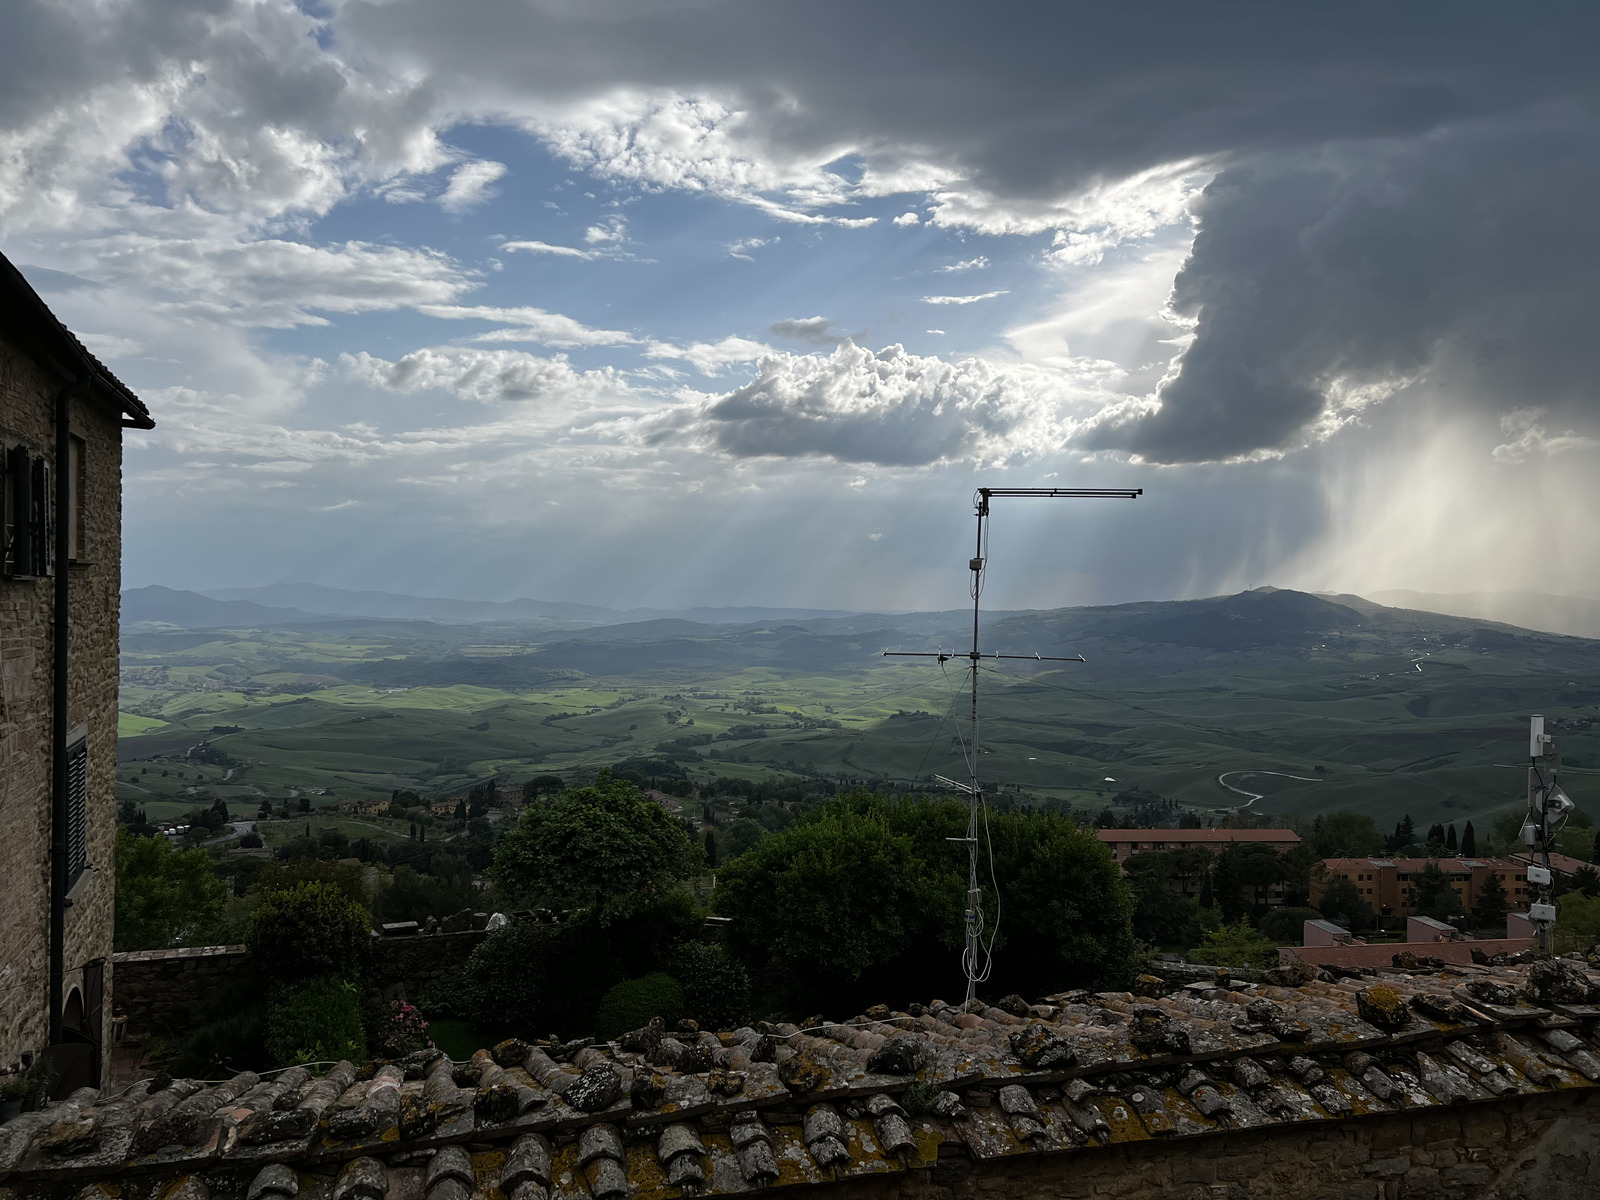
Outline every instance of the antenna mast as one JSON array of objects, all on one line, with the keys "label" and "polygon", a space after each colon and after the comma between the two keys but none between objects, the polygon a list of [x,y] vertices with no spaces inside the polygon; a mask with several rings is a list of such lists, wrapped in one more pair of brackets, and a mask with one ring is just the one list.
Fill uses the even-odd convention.
[{"label": "antenna mast", "polygon": [[1552,877],[1550,851],[1555,835],[1564,824],[1574,805],[1557,783],[1561,764],[1560,739],[1544,732],[1544,716],[1534,714],[1530,719],[1530,763],[1528,783],[1529,816],[1522,829],[1522,839],[1530,849],[1530,857],[1539,859],[1526,870],[1527,882],[1536,890],[1528,914],[1537,931],[1539,955],[1549,953],[1548,934],[1556,919],[1556,907],[1551,903]]},{"label": "antenna mast", "polygon": [[993,497],[1100,498],[1136,499],[1144,489],[998,488],[978,488],[973,499],[977,524],[975,554],[968,563],[971,574],[970,590],[973,601],[972,644],[970,652],[884,652],[884,656],[935,657],[941,664],[958,656],[969,659],[971,740],[969,763],[970,785],[935,776],[936,781],[968,796],[969,820],[966,838],[948,839],[967,843],[969,872],[962,965],[967,982],[965,1001],[974,1000],[977,984],[987,979],[992,968],[992,956],[983,944],[984,920],[978,876],[978,834],[980,807],[983,803],[979,769],[980,742],[979,735],[978,672],[983,658],[1035,661],[1084,662],[1083,656],[1062,657],[985,653],[980,650],[980,600],[986,576],[988,553],[990,502]]}]

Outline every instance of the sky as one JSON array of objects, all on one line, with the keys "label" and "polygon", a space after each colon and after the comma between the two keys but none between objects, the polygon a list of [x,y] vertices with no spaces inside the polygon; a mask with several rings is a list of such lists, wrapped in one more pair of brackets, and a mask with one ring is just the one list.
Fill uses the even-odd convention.
[{"label": "sky", "polygon": [[996,500],[986,602],[1035,607],[1208,595],[1268,584],[1332,591],[1595,591],[1600,448],[1595,342],[1600,160],[1593,6],[1456,3],[838,3],[831,0],[329,0],[13,0],[0,15],[0,245],[63,319],[152,408],[157,428],[124,439],[124,584],[216,589],[294,581],[468,598],[544,597],[626,607],[736,604],[929,610],[963,605],[977,486],[1144,487],[1139,501]]}]

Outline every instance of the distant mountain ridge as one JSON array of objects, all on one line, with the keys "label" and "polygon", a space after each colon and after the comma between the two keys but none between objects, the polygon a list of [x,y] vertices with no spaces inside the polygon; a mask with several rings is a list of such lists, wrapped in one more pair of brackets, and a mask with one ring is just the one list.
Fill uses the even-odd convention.
[{"label": "distant mountain ridge", "polygon": [[[681,610],[634,609],[622,610],[582,604],[524,599],[503,602],[421,597],[375,591],[349,591],[312,584],[287,584],[262,587],[193,592],[154,585],[122,592],[122,620],[125,626],[147,622],[176,625],[184,628],[271,627],[348,619],[407,620],[459,625],[513,623],[542,633],[666,621],[690,622],[708,626],[735,626],[777,621],[859,619],[862,614],[853,611],[749,606],[698,607]],[[882,624],[881,614],[868,623]]]},{"label": "distant mountain ridge", "polygon": [[1405,590],[1371,592],[1370,599],[1385,605],[1495,621],[1530,629],[1589,638],[1600,638],[1600,596],[1567,596],[1525,591],[1487,592],[1444,594]]}]

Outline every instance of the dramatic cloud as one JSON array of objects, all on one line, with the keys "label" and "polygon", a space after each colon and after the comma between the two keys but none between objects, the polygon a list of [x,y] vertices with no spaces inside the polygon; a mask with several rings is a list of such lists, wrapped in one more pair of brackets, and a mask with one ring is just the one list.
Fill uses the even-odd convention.
[{"label": "dramatic cloud", "polygon": [[[1591,60],[1600,10],[1524,13],[1486,5],[1162,5],[1136,16],[1106,0],[1062,10],[1004,4],[979,18],[951,0],[860,7],[837,0],[599,0],[595,3],[221,0],[16,0],[0,18],[0,211],[4,246],[111,365],[160,405],[158,432],[129,440],[130,495],[214,488],[338,521],[388,510],[403,491],[458,497],[457,522],[526,520],[528,480],[555,470],[594,484],[582,499],[704,486],[707,471],[804,501],[849,463],[879,464],[860,494],[917,513],[941,471],[1149,474],[1174,496],[1169,552],[1132,565],[1114,544],[1103,569],[1179,592],[1247,581],[1306,546],[1337,545],[1302,561],[1425,569],[1370,552],[1375,529],[1392,536],[1368,462],[1413,481],[1438,546],[1452,521],[1475,523],[1475,562],[1506,525],[1481,519],[1498,489],[1561,486],[1560,511],[1590,508],[1600,427],[1590,348],[1600,239],[1589,201],[1600,181],[1600,85]],[[242,513],[130,507],[133,523],[179,521],[202,543]],[[746,557],[782,541],[751,525]],[[873,355],[844,337],[907,344]],[[306,526],[282,522],[285,545],[304,545]],[[827,353],[781,354],[763,338]],[[1595,538],[1573,526],[1581,564]],[[566,350],[543,358],[512,343]]]},{"label": "dramatic cloud", "polygon": [[1587,204],[1600,182],[1600,142],[1589,119],[1562,110],[1475,123],[1423,138],[1339,146],[1231,167],[1210,184],[1194,209],[1199,228],[1190,258],[1177,277],[1171,307],[1193,330],[1178,372],[1160,389],[1158,407],[1142,406],[1103,425],[1095,444],[1128,449],[1158,461],[1202,461],[1286,450],[1330,435],[1399,387],[1424,381],[1449,387],[1462,405],[1502,408],[1511,396],[1592,421],[1600,416],[1587,351],[1593,319],[1593,277],[1600,260],[1600,231]]},{"label": "dramatic cloud", "polygon": [[898,344],[875,353],[847,341],[829,356],[774,354],[760,360],[756,378],[739,389],[644,424],[649,440],[701,444],[738,457],[822,457],[844,462],[908,467],[955,461],[1001,464],[1014,457],[1036,457],[1061,448],[1072,428],[1065,416],[1066,382],[1037,372],[1001,368],[976,358],[955,363],[906,353]]}]

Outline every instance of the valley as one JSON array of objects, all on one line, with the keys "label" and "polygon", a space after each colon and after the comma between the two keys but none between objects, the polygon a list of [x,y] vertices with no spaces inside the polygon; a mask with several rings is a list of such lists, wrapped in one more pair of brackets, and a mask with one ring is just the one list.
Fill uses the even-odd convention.
[{"label": "valley", "polygon": [[[201,794],[247,805],[309,796],[318,808],[412,789],[426,796],[458,795],[490,776],[511,785],[543,773],[576,778],[624,761],[657,780],[768,779],[824,789],[852,784],[927,789],[936,773],[963,779],[969,710],[964,660],[884,660],[882,650],[962,646],[964,613],[804,615],[717,624],[668,614],[596,625],[597,615],[445,621],[300,612],[207,628],[154,619],[149,603],[124,629],[119,797],[144,802],[153,819],[183,811]],[[1526,715],[1543,711],[1564,738],[1571,792],[1582,806],[1600,760],[1600,642],[1333,597],[1261,588],[1235,597],[999,614],[986,618],[984,648],[1009,653],[1084,654],[1089,662],[1048,670],[1015,660],[982,665],[980,778],[1001,801],[1095,813],[1121,792],[1155,793],[1209,820],[1248,804],[1256,816],[1302,816],[1345,808],[1370,814],[1386,828],[1407,812],[1420,824],[1484,819],[1522,801]],[[167,614],[190,621],[215,619],[215,609],[187,601]]]}]

